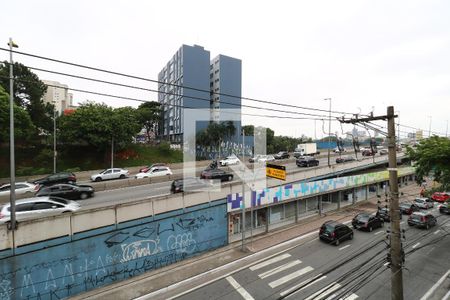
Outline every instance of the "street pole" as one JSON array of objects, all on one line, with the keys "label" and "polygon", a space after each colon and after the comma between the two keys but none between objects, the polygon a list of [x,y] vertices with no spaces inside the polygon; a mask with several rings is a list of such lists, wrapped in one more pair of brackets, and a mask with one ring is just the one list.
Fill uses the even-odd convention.
[{"label": "street pole", "polygon": [[53,116],[54,134],[53,145],[54,143],[53,151],[54,149],[53,167],[53,172],[55,175],[56,171],[56,159],[57,155],[56,148],[56,101],[54,101],[54,111]]},{"label": "street pole", "polygon": [[242,168],[242,218],[242,251],[245,251],[245,162],[245,154],[244,150],[245,142],[245,131],[246,130],[242,129],[242,164],[241,162]]},{"label": "street pole", "polygon": [[429,127],[429,137],[431,137],[431,130],[432,116],[427,116],[430,118]]},{"label": "street pole", "polygon": [[398,179],[396,154],[395,131],[395,118],[393,105],[387,108],[388,134],[389,168],[388,167],[389,175],[389,182],[391,198],[390,208],[391,224],[391,243],[390,247],[391,265],[391,300],[402,300],[403,298],[402,258],[402,251],[401,238],[399,214],[399,204]]},{"label": "street pole", "polygon": [[113,168],[114,160],[114,138],[112,135],[111,144],[111,169]]},{"label": "street pole", "polygon": [[446,139],[448,136],[448,120],[446,120]]},{"label": "street pole", "polygon": [[16,216],[15,201],[16,197],[15,192],[15,160],[14,127],[14,91],[13,66],[13,62],[12,55],[13,47],[18,48],[18,46],[12,41],[11,37],[8,44],[10,48],[10,62],[9,66],[10,84],[10,217],[11,229],[12,231],[16,230]]},{"label": "street pole", "polygon": [[328,167],[331,167],[330,159],[330,155],[331,139],[331,98],[327,98],[323,100],[325,100],[329,101],[329,124],[328,141]]}]

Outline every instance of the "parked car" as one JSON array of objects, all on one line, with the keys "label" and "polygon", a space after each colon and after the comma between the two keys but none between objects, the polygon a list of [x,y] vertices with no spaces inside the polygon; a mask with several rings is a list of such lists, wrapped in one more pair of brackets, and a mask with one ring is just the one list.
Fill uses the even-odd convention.
[{"label": "parked car", "polygon": [[[29,198],[18,200],[17,199],[15,207],[16,215],[16,220],[21,221],[26,219],[30,219],[37,218],[71,212],[74,212],[80,209],[80,205],[76,202],[71,200],[64,199],[56,197],[35,197],[33,198]],[[0,224],[6,223],[10,221],[10,204],[8,203],[2,206],[0,210]]]},{"label": "parked car", "polygon": [[141,172],[135,175],[135,178],[140,179],[145,178],[156,177],[160,176],[171,175],[173,174],[169,167],[163,166],[156,166],[158,167],[153,167],[145,172]]},{"label": "parked car", "polygon": [[232,181],[233,179],[233,174],[227,172],[221,169],[209,169],[202,171],[202,172],[200,176],[201,179],[219,179],[222,181]]},{"label": "parked car", "polygon": [[91,180],[94,181],[98,182],[103,180],[118,179],[123,179],[129,176],[129,171],[125,169],[117,168],[109,168],[111,169],[106,169],[96,174],[91,175]]},{"label": "parked car", "polygon": [[299,167],[303,167],[318,166],[320,161],[311,156],[300,156],[296,161],[296,165]]},{"label": "parked car", "polygon": [[435,192],[431,197],[432,200],[439,202],[444,202],[450,199],[450,194],[446,192]]},{"label": "parked car", "polygon": [[374,156],[376,153],[376,149],[375,151],[371,149],[365,149],[361,151],[363,157],[364,156]]},{"label": "parked car", "polygon": [[164,163],[157,163],[147,166],[143,167],[139,169],[139,173],[144,173],[155,167],[159,167],[166,166],[166,164]]},{"label": "parked car", "polygon": [[344,163],[353,161],[357,160],[352,156],[346,156],[342,157],[336,158],[336,163]]},{"label": "parked car", "polygon": [[34,184],[37,184],[45,186],[51,185],[59,183],[67,183],[69,184],[76,183],[77,180],[75,174],[74,174],[70,172],[61,172],[53,174],[52,174],[40,179],[33,181]]},{"label": "parked car", "polygon": [[444,202],[445,203],[439,205],[439,209],[440,213],[446,214],[450,214],[450,201],[448,201]]},{"label": "parked car", "polygon": [[281,151],[276,154],[274,156],[275,159],[288,159],[290,156],[288,152],[286,151]]},{"label": "parked car", "polygon": [[420,197],[422,198],[415,198],[414,200],[414,204],[415,204],[420,208],[426,209],[435,207],[434,206],[434,204],[432,200],[428,198],[424,197]]},{"label": "parked car", "polygon": [[402,214],[406,214],[409,215],[413,213],[414,212],[420,211],[420,208],[416,205],[412,203],[404,202],[403,202],[399,204],[399,208],[402,213]]},{"label": "parked car", "polygon": [[409,216],[408,221],[408,225],[420,227],[428,229],[433,226],[437,225],[437,219],[431,214],[429,213],[415,212]]},{"label": "parked car", "polygon": [[368,230],[370,233],[375,228],[379,228],[383,227],[384,223],[383,219],[382,219],[377,216],[373,216],[367,213],[359,213],[353,218],[352,223],[353,228],[358,229],[364,230]]},{"label": "parked car", "polygon": [[[23,194],[30,196],[34,195],[34,193],[38,191],[39,187],[40,186],[32,183],[24,182],[16,182],[15,185],[15,194],[18,195],[25,195]],[[0,196],[8,196],[10,195],[10,191],[11,189],[10,184],[5,184],[0,186]]]},{"label": "parked car", "polygon": [[388,155],[388,149],[382,148],[384,149],[381,149],[378,151],[380,156],[383,155]]},{"label": "parked car", "polygon": [[62,184],[57,184],[50,186],[42,187],[36,194],[37,197],[48,196],[54,196],[66,199],[70,199],[75,200],[81,199],[83,200],[93,196],[95,191],[93,187],[88,185],[84,185]]},{"label": "parked car", "polygon": [[324,241],[330,244],[334,243],[337,247],[342,240],[343,241],[347,239],[352,240],[353,238],[353,230],[346,225],[333,220],[324,223],[321,227],[319,233],[319,238]]},{"label": "parked car", "polygon": [[[390,216],[390,212],[388,208],[384,207],[378,209],[376,215],[377,217],[382,219],[385,222],[389,222],[391,221]],[[399,211],[399,219],[402,219],[402,213],[403,212]]]},{"label": "parked car", "polygon": [[225,166],[239,164],[240,162],[239,158],[235,155],[233,154],[220,161],[219,162],[221,166]]},{"label": "parked car", "polygon": [[171,185],[171,192],[174,193],[184,192],[185,188],[187,188],[190,190],[199,190],[208,188],[213,186],[211,184],[204,180],[199,178],[195,178],[191,177],[193,178],[187,178],[174,180]]}]

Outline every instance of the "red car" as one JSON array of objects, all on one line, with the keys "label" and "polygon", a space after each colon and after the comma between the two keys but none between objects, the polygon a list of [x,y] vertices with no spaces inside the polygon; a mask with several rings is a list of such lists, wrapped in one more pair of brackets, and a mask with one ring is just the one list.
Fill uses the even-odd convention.
[{"label": "red car", "polygon": [[444,192],[436,192],[431,196],[432,200],[439,202],[444,202],[450,199],[450,195],[448,193]]},{"label": "red car", "polygon": [[151,169],[151,168],[161,166],[166,166],[166,164],[164,163],[156,163],[154,164],[140,168],[139,171],[139,173],[145,173]]}]

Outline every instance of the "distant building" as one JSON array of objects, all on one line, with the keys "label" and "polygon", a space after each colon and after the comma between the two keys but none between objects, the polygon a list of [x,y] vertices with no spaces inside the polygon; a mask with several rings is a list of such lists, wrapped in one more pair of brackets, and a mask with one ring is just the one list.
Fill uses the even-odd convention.
[{"label": "distant building", "polygon": [[61,116],[67,108],[71,108],[73,105],[73,94],[68,92],[68,86],[55,81],[42,80],[47,86],[47,90],[42,99],[44,103],[49,103],[55,105],[55,109]]}]

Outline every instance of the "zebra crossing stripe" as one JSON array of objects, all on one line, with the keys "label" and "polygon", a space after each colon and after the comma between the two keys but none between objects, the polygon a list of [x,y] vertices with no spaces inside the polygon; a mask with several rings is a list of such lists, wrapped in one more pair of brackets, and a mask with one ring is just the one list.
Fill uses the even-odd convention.
[{"label": "zebra crossing stripe", "polygon": [[251,267],[250,268],[251,271],[254,271],[262,268],[271,264],[287,258],[291,256],[290,254],[286,253],[285,254],[278,256],[275,257],[258,264]]},{"label": "zebra crossing stripe", "polygon": [[301,276],[315,269],[309,266],[292,273],[280,278],[280,279],[274,281],[269,283],[269,285],[272,289],[273,288],[277,287],[291,280]]},{"label": "zebra crossing stripe", "polygon": [[263,279],[270,276],[278,273],[288,269],[292,267],[301,263],[303,263],[299,260],[294,260],[294,261],[286,263],[286,264],[279,266],[273,269],[258,275],[261,279]]}]

